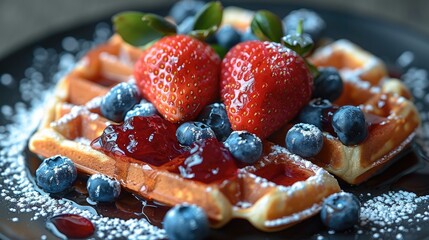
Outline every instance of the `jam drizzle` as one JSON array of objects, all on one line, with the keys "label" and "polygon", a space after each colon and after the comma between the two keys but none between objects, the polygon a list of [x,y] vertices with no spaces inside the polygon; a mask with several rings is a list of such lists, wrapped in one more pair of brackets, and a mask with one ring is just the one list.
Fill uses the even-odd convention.
[{"label": "jam drizzle", "polygon": [[79,215],[75,214],[61,214],[52,217],[48,220],[47,225],[49,229],[51,224],[53,225],[55,229],[51,229],[55,234],[55,230],[64,235],[68,238],[76,238],[80,239],[87,238],[91,237],[95,232],[95,228],[92,222],[88,219]]}]

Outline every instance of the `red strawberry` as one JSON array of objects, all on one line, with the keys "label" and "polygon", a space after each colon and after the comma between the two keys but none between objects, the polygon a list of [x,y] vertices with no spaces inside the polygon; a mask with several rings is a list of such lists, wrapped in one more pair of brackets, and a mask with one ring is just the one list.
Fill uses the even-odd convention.
[{"label": "red strawberry", "polygon": [[277,43],[256,41],[250,41],[241,43],[237,45],[227,53],[222,63],[221,70],[221,96],[226,106],[228,117],[234,130],[246,130],[255,134],[262,138],[266,137],[293,118],[299,111],[310,99],[312,92],[312,76],[304,60],[295,52]]},{"label": "red strawberry", "polygon": [[209,45],[191,37],[183,35],[175,35],[164,37],[144,52],[135,65],[134,74],[137,84],[145,98],[153,103],[161,115],[168,120],[172,122],[183,122],[191,120],[197,116],[204,106],[216,100],[218,96],[219,86],[220,58]]}]

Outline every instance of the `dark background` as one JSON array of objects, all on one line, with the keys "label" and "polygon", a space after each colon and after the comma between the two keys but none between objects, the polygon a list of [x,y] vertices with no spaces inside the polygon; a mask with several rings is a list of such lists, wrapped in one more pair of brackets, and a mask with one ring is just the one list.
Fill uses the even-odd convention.
[{"label": "dark background", "polygon": [[[9,53],[26,44],[42,37],[82,23],[101,18],[122,10],[142,9],[149,8],[156,5],[169,5],[176,1],[168,0],[0,0],[0,59]],[[264,0],[264,2],[289,2],[298,3],[310,7],[319,7],[354,13],[390,20],[425,33],[429,36],[429,1],[423,0],[361,0],[357,1],[341,0],[291,0],[287,1],[275,0]],[[258,2],[254,0],[236,0],[239,3]]]}]

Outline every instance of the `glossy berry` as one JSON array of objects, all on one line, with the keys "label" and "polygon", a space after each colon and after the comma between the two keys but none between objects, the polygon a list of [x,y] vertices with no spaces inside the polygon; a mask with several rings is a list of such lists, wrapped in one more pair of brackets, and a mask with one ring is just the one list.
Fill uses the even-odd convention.
[{"label": "glossy berry", "polygon": [[69,158],[62,156],[58,155],[45,159],[38,168],[35,173],[36,181],[37,185],[42,188],[45,192],[50,193],[59,193],[64,191],[70,188],[73,184],[77,177],[77,170],[73,162]]},{"label": "glossy berry", "polygon": [[115,122],[122,122],[128,110],[132,109],[134,105],[138,103],[140,99],[140,95],[135,85],[123,82],[113,87],[102,99],[100,107],[101,112],[104,117]]},{"label": "glossy berry", "polygon": [[192,121],[190,122],[186,122],[182,124],[177,128],[176,135],[177,139],[182,145],[189,146],[194,142],[204,140],[202,139],[212,138],[216,137],[216,136],[213,130],[207,125],[201,122],[196,122]]},{"label": "glossy berry", "polygon": [[224,25],[216,32],[215,37],[219,45],[227,49],[229,49],[235,45],[240,42],[241,38],[240,34],[235,28],[230,25]]},{"label": "glossy berry", "polygon": [[368,128],[366,123],[364,114],[360,108],[353,106],[346,105],[341,107],[335,112],[333,116],[332,123],[333,128],[339,139],[343,144],[348,145],[355,145],[360,143],[364,141],[368,134]]},{"label": "glossy berry", "polygon": [[177,33],[180,34],[186,34],[190,33],[193,29],[194,24],[195,20],[195,17],[193,16],[189,16],[185,18],[181,23],[177,25]]},{"label": "glossy berry", "polygon": [[178,24],[182,23],[187,17],[194,16],[202,9],[205,3],[203,1],[189,0],[183,0],[176,2],[172,7],[169,12],[169,16],[173,18],[177,25]]},{"label": "glossy berry", "polygon": [[105,203],[108,202],[114,202],[118,197],[121,191],[121,187],[119,182],[117,180],[113,179],[101,174],[94,174],[88,179],[87,184],[87,189],[89,197],[92,201]]},{"label": "glossy berry", "polygon": [[177,205],[168,211],[164,218],[163,226],[169,239],[174,240],[202,240],[208,235],[209,231],[209,225],[207,216],[203,209],[195,205],[181,204],[182,205]]},{"label": "glossy berry", "polygon": [[267,137],[279,128],[291,120],[296,116],[303,106],[307,104],[311,96],[313,80],[312,76],[303,58],[293,51],[279,44],[271,42],[253,41],[238,44],[229,51],[223,60],[222,64],[221,87],[221,97],[225,104],[230,122],[233,130],[244,130],[255,134],[262,139]]},{"label": "glossy berry", "polygon": [[153,165],[158,166],[168,162],[182,153],[181,147],[175,135],[177,129],[176,125],[164,119],[157,115],[152,115],[154,116],[144,117],[137,116],[128,119],[121,124],[117,125],[112,124],[105,128],[101,136],[95,139],[91,144],[92,147],[98,150],[104,151],[107,155],[121,156],[125,156],[140,160]]},{"label": "glossy berry", "polygon": [[250,26],[249,28],[248,28],[243,32],[241,34],[240,42],[244,42],[249,41],[258,40],[258,39],[253,33],[251,30]]},{"label": "glossy berry", "polygon": [[262,141],[254,134],[244,131],[233,131],[230,135],[225,141],[225,145],[229,150],[234,157],[236,159],[244,163],[249,164],[255,163],[261,156],[263,150]]},{"label": "glossy berry", "polygon": [[332,195],[325,199],[322,206],[321,215],[321,219],[324,224],[331,229],[338,231],[342,231],[350,228],[357,224],[359,220],[360,212],[360,203],[356,196],[350,193],[341,192]]},{"label": "glossy berry", "polygon": [[[324,130],[328,122],[327,110],[329,110],[333,107],[330,101],[325,99],[314,99],[310,101],[308,105],[307,105],[302,109],[297,117],[297,121],[300,123],[306,123],[311,124],[315,126],[321,130]],[[330,120],[329,122],[329,126],[331,124]]]},{"label": "glossy berry", "polygon": [[321,150],[323,146],[323,135],[320,129],[313,125],[304,123],[300,123],[293,126],[288,132],[285,140],[287,148],[289,151],[302,157],[311,157],[317,155]]},{"label": "glossy berry", "polygon": [[332,102],[339,98],[343,90],[343,82],[341,76],[335,68],[330,67],[328,68],[319,68],[319,75],[315,78],[314,82],[314,86],[313,97],[316,98],[321,98],[330,100]]},{"label": "glossy berry", "polygon": [[198,119],[202,122],[208,125],[215,133],[218,140],[223,141],[227,138],[232,131],[230,122],[229,121],[225,107],[224,103],[215,103],[205,107],[200,115]]},{"label": "glossy berry", "polygon": [[296,28],[301,20],[303,21],[303,32],[309,34],[314,41],[317,41],[321,36],[326,27],[325,21],[315,12],[308,9],[300,9],[290,12],[283,20],[286,34],[292,33],[296,32]]},{"label": "glossy berry", "polygon": [[209,138],[196,142],[194,142],[188,150],[174,160],[176,162],[180,163],[175,170],[172,171],[179,174],[184,178],[190,179],[206,183],[221,182],[227,179],[233,178],[237,176],[238,169],[234,158],[222,142],[220,142],[215,138]]},{"label": "glossy berry", "polygon": [[196,118],[204,107],[218,98],[219,88],[220,58],[209,45],[189,36],[181,35],[173,35],[162,38],[142,53],[134,68],[134,74],[137,84],[145,99],[153,103],[158,112],[166,119],[173,123],[190,121]]},{"label": "glossy berry", "polygon": [[153,104],[145,100],[141,100],[139,104],[134,105],[134,107],[126,113],[125,118],[125,120],[135,116],[140,116],[144,117],[156,115],[157,113],[156,109]]}]

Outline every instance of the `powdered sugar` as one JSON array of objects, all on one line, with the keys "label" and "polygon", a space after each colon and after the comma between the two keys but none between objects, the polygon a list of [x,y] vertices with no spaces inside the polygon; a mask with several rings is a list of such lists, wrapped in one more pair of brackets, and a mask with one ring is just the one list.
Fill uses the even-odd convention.
[{"label": "powdered sugar", "polygon": [[[23,221],[35,221],[39,219],[46,219],[57,214],[64,213],[78,214],[91,220],[96,226],[96,232],[93,237],[103,239],[123,238],[136,239],[165,239],[165,232],[149,223],[144,219],[132,219],[126,220],[101,216],[91,207],[79,205],[69,200],[53,198],[39,190],[27,173],[25,149],[29,138],[37,127],[44,112],[43,104],[49,99],[52,89],[56,82],[75,65],[77,59],[89,48],[96,43],[104,42],[110,34],[110,28],[99,26],[95,33],[95,38],[92,42],[68,37],[63,40],[63,47],[66,52],[58,53],[52,49],[38,48],[34,50],[33,65],[25,70],[24,78],[19,81],[19,86],[22,102],[18,102],[13,105],[1,105],[1,114],[9,123],[0,128],[0,176],[0,201],[3,206],[8,206],[8,210],[11,214],[10,221],[16,223]],[[3,86],[13,88],[18,86],[18,80],[8,73],[0,73],[0,82]],[[41,239],[45,239],[49,237],[42,234]],[[22,214],[25,214],[25,219],[20,219]]]}]

